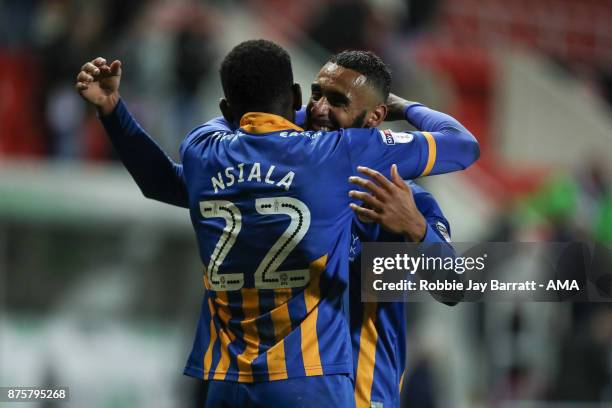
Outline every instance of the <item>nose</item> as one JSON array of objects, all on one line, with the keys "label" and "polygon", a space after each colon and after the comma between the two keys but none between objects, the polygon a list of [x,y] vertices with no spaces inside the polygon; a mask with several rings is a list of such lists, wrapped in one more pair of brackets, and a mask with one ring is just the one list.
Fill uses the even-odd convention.
[{"label": "nose", "polygon": [[313,105],[312,112],[313,115],[318,116],[327,116],[330,108],[329,104],[326,98],[327,97],[321,97],[320,99],[316,101]]}]

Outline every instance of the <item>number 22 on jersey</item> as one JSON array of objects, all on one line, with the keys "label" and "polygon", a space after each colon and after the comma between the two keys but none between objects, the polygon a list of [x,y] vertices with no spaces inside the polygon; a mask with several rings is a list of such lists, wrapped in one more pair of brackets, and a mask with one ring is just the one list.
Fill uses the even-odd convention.
[{"label": "number 22 on jersey", "polygon": [[[278,269],[307,233],[310,225],[310,212],[307,206],[300,200],[290,197],[275,197],[273,198],[260,198],[255,200],[255,207],[258,214],[266,215],[289,216],[290,222],[287,228],[267,252],[255,272],[255,288],[260,289],[268,289],[301,287],[306,285],[310,279],[309,269],[303,269],[280,271]],[[206,271],[212,290],[219,291],[240,290],[244,285],[244,273],[219,273],[220,267],[233,246],[242,228],[242,215],[238,207],[230,201],[222,200],[208,200],[200,202],[200,212],[204,218],[222,218],[225,222],[225,226],[211,256]]]}]

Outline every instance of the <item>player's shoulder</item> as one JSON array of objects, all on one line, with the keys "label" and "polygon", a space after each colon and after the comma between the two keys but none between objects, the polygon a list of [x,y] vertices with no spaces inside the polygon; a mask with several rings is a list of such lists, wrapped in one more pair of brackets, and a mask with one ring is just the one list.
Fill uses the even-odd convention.
[{"label": "player's shoulder", "polygon": [[212,119],[203,124],[199,125],[189,132],[186,139],[193,138],[193,139],[197,138],[218,137],[230,135],[234,135],[238,133],[236,129],[221,116]]},{"label": "player's shoulder", "polygon": [[287,129],[285,130],[281,130],[274,133],[275,136],[280,138],[287,139],[293,139],[297,138],[299,140],[303,140],[309,142],[317,140],[322,136],[323,132],[319,131],[303,130],[299,130]]},{"label": "player's shoulder", "polygon": [[274,137],[279,142],[278,147],[286,149],[288,145],[298,147],[298,150],[306,154],[315,154],[319,157],[322,155],[327,156],[335,151],[340,139],[339,131],[321,131],[307,130],[301,131],[289,129],[275,132]]},{"label": "player's shoulder", "polygon": [[231,137],[237,136],[237,133],[223,117],[218,117],[212,119],[205,123],[197,126],[189,132],[181,144],[180,148],[181,156],[188,150],[193,147],[202,145],[203,142],[208,142]]},{"label": "player's shoulder", "polygon": [[341,128],[336,131],[329,132],[331,133],[337,133],[339,137],[353,137],[366,136],[379,135],[381,134],[381,130],[377,128]]}]

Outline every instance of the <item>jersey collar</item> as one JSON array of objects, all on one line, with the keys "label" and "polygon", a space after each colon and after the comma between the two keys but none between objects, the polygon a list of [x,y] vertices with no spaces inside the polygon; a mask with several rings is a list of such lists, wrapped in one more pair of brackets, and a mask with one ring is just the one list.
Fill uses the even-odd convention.
[{"label": "jersey collar", "polygon": [[246,133],[255,134],[262,134],[291,129],[301,132],[304,130],[281,116],[272,114],[259,112],[248,112],[240,119],[240,128],[244,130]]}]

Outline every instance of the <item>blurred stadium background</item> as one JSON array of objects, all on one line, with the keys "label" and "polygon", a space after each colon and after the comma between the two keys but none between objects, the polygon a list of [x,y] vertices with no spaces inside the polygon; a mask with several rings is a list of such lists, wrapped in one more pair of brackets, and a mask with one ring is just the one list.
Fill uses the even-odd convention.
[{"label": "blurred stadium background", "polygon": [[[29,404],[40,407],[162,407],[195,406],[201,392],[198,381],[180,375],[191,344],[201,297],[201,267],[186,211],[144,199],[114,154],[94,113],[73,90],[74,78],[83,63],[99,55],[124,61],[122,95],[137,119],[175,159],[184,133],[216,113],[218,98],[222,95],[217,75],[218,62],[230,48],[245,39],[263,37],[277,41],[291,52],[297,77],[307,98],[311,80],[330,53],[349,48],[373,49],[392,66],[395,93],[453,114],[479,138],[483,154],[478,164],[463,174],[429,178],[424,184],[434,194],[451,222],[454,241],[558,241],[575,240],[612,242],[611,140],[612,136],[612,0],[315,0],[290,2],[279,0],[154,1],[0,0],[0,386],[69,385],[72,397],[69,404]],[[433,303],[410,304],[409,367],[403,403],[411,407],[612,407],[612,309],[607,304],[517,303],[464,304],[451,308]]]}]

